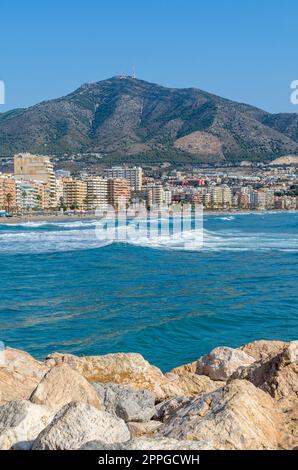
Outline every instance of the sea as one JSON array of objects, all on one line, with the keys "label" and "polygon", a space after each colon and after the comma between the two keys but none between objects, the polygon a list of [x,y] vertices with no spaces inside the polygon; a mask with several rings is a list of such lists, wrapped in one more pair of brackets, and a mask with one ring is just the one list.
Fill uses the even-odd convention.
[{"label": "sea", "polygon": [[151,363],[166,371],[174,367],[194,360],[219,345],[237,347],[257,339],[286,340],[298,339],[298,212],[261,212],[257,213],[204,214],[203,241],[197,242],[195,229],[187,234],[188,244],[170,235],[161,237],[157,235],[149,239],[141,234],[132,240],[101,241],[96,235],[97,219],[0,224],[0,340],[7,346],[23,349],[40,359],[52,352],[64,352],[80,355],[99,355],[117,352],[139,352]]}]

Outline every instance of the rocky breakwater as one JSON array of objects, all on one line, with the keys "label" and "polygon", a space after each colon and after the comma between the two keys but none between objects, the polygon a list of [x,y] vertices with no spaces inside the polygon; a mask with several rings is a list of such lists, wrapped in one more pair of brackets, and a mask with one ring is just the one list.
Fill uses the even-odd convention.
[{"label": "rocky breakwater", "polygon": [[79,357],[67,354],[52,354],[43,361],[38,361],[25,352],[9,348],[5,349],[0,368],[0,449],[64,450],[71,449],[123,450],[128,449],[175,449],[179,450],[200,449],[295,449],[298,445],[298,342],[257,341],[238,348],[218,347],[192,363],[180,366],[165,374],[149,363],[140,354],[110,354],[102,356]]}]

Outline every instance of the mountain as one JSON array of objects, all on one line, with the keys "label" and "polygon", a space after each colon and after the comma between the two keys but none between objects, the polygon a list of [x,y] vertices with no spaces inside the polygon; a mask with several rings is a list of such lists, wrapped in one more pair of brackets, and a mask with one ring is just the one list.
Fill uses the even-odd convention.
[{"label": "mountain", "polygon": [[274,115],[254,107],[228,100],[195,88],[183,89],[168,88],[130,77],[116,77],[91,84],[85,84],[65,97],[40,103],[26,109],[18,109],[0,114],[0,156],[26,151],[44,154],[85,153],[100,153],[111,159],[125,161],[143,161],[154,162],[161,161],[184,162],[216,162],[249,160],[254,161],[266,161],[288,154],[298,154],[298,114],[280,114]]}]

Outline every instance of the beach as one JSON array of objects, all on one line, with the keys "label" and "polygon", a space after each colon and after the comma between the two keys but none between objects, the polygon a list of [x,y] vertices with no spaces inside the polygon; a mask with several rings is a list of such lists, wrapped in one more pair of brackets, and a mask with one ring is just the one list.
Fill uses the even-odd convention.
[{"label": "beach", "polygon": [[[33,214],[20,216],[4,217],[0,217],[0,224],[13,224],[31,222],[43,222],[47,221],[52,222],[61,222],[75,220],[86,220],[91,219],[93,220],[97,218],[100,219],[100,217],[94,213],[86,213],[72,214],[68,215],[58,213],[60,214],[51,214],[37,215]],[[297,210],[286,210],[282,209],[280,210],[276,209],[259,211],[253,210],[234,210],[228,209],[230,210],[205,210],[202,212],[206,215],[227,215],[254,214],[287,213],[294,213],[298,212]]]}]

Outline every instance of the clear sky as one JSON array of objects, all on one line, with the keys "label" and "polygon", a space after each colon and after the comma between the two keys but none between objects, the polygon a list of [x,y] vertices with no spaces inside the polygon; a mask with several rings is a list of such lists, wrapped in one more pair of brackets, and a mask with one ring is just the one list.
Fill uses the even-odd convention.
[{"label": "clear sky", "polygon": [[0,111],[32,105],[40,101],[65,95],[83,83],[97,81],[125,72],[130,73],[135,63],[137,77],[171,87],[197,87],[231,99],[252,104],[273,112],[298,111],[298,107],[290,104],[290,83],[298,77],[298,33],[298,0],[104,0],[25,0],[2,0],[0,7],[0,79],[6,84],[6,105],[0,107]]}]

